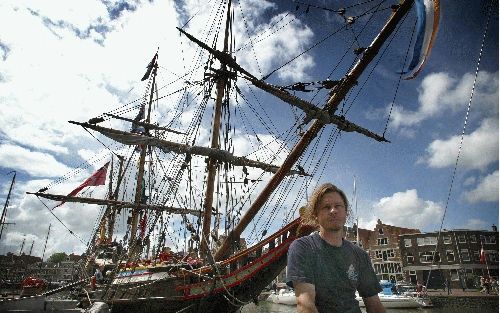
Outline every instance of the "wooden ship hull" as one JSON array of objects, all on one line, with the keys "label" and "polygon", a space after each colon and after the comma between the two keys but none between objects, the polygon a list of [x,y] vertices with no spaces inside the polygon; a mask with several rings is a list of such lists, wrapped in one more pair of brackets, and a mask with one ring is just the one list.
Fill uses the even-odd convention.
[{"label": "wooden ship hull", "polygon": [[253,301],[257,303],[260,292],[273,281],[285,267],[288,248],[292,241],[311,232],[311,228],[299,227],[301,219],[297,219],[258,244],[214,265],[191,270],[184,269],[178,270],[176,274],[166,274],[167,270],[155,272],[153,268],[136,276],[132,275],[126,279],[118,278],[114,280],[104,296],[104,300],[109,303],[112,312],[235,312],[243,305]]}]

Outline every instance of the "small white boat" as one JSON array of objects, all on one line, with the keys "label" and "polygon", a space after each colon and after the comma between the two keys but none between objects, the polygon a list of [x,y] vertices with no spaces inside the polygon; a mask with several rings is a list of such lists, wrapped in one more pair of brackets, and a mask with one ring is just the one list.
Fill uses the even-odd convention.
[{"label": "small white boat", "polygon": [[[430,307],[432,306],[430,299],[426,296],[421,295],[416,297],[416,293],[412,293],[408,291],[404,292],[401,294],[396,294],[392,292],[392,288],[395,287],[393,283],[386,281],[380,281],[380,284],[383,289],[378,295],[382,304],[386,308],[409,308]],[[366,307],[363,300],[356,292],[356,299],[358,300],[361,307]]]},{"label": "small white boat", "polygon": [[295,293],[293,290],[280,289],[278,292],[272,292],[266,300],[274,303],[288,305],[296,305],[297,303]]},{"label": "small white boat", "polygon": [[[428,298],[415,297],[404,295],[394,295],[396,294],[388,295],[380,293],[379,297],[383,306],[386,308],[412,308],[427,307],[432,306]],[[359,302],[360,307],[365,307],[363,300],[360,296],[357,296],[357,299]]]}]

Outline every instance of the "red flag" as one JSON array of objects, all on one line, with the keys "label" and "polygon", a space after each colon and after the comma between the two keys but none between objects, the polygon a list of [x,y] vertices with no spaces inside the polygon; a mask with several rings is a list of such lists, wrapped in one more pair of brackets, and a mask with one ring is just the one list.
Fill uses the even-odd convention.
[{"label": "red flag", "polygon": [[[104,165],[87,179],[79,186],[68,194],[68,196],[74,196],[84,188],[88,186],[93,186],[104,185],[106,180],[107,173],[107,169],[109,164],[109,161]],[[67,201],[62,201],[61,203],[54,207],[54,209],[64,204]]]},{"label": "red flag", "polygon": [[486,257],[484,249],[482,247],[480,254],[480,263],[486,263]]}]

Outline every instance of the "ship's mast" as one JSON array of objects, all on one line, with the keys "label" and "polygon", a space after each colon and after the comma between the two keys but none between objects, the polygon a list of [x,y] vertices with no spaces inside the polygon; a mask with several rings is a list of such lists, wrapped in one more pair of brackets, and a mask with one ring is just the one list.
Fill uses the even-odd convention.
[{"label": "ship's mast", "polygon": [[[141,150],[138,169],[136,190],[135,193],[135,202],[136,207],[132,209],[131,227],[129,243],[129,251],[130,255],[133,253],[136,241],[135,240],[137,229],[139,213],[139,205],[141,204],[142,198],[143,180],[144,174],[145,160],[148,148],[148,146],[144,145]],[[158,64],[157,63],[157,59],[156,56],[153,60],[152,69],[152,74],[153,76],[151,85],[150,94],[146,119],[146,123],[150,123],[150,117],[152,105],[155,86],[156,77]],[[149,129],[145,126],[145,132],[148,133]]]},{"label": "ship's mast", "polygon": [[[238,240],[241,234],[256,215],[269,198],[272,193],[279,185],[287,173],[304,152],[325,124],[317,118],[296,144],[277,172],[273,176],[261,192],[241,219],[237,226],[232,230],[215,255],[215,260],[218,261],[224,258],[229,252],[230,248],[234,242]],[[404,0],[392,14],[378,35],[377,35],[353,68],[349,71],[340,84],[332,91],[331,95],[323,110],[333,114],[350,89],[356,84],[359,77],[378,53],[383,44],[393,31],[401,19],[409,10],[413,4],[413,0]]]},{"label": "ship's mast", "polygon": [[[217,160],[213,158],[209,158],[208,163],[208,168],[207,181],[204,204],[204,208],[202,230],[202,236],[200,246],[200,257],[206,259],[208,255],[210,235],[210,229],[212,210],[213,199],[215,179],[217,172]],[[227,82],[227,78],[223,75],[218,77],[216,87],[216,98],[214,116],[212,128],[211,148],[215,149],[219,149],[219,139],[221,119],[222,103]],[[231,15],[230,11],[231,7],[231,0],[228,1],[227,15],[225,29],[223,52],[227,54],[228,50],[229,33],[231,25]],[[220,72],[223,73],[227,72],[227,67],[225,63],[221,62]]]}]

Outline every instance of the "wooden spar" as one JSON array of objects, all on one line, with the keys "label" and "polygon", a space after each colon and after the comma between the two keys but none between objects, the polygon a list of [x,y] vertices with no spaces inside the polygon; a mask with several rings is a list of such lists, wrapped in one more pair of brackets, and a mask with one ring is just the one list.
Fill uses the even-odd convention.
[{"label": "wooden spar", "polygon": [[[208,164],[207,185],[205,195],[203,220],[202,229],[202,234],[200,246],[200,257],[203,259],[207,259],[209,252],[210,229],[212,210],[213,199],[215,179],[217,172],[217,160],[209,157]],[[219,140],[222,109],[222,102],[227,81],[227,77],[221,76],[217,79],[216,90],[217,93],[216,98],[214,116],[212,128],[211,148],[215,149],[219,149]],[[231,19],[231,0],[229,0],[228,3],[223,51],[226,55],[228,50],[229,31]],[[224,73],[227,69],[227,65],[222,61],[220,71]]]},{"label": "wooden spar", "polygon": [[[146,154],[148,149],[148,145],[144,145],[141,150],[138,169],[137,182],[135,194],[135,204],[140,204],[142,200],[142,193],[144,172],[145,160]],[[131,228],[129,244],[130,249],[129,252],[130,257],[134,252],[135,243],[137,228],[139,212],[138,208],[132,209]],[[153,99],[156,78],[157,70],[157,59],[155,59],[155,63],[153,65],[153,70],[152,75],[153,75],[150,94],[148,106],[148,110],[146,118],[146,123],[150,123],[150,116]],[[148,128],[145,128],[146,133],[148,132]]]},{"label": "wooden spar", "polygon": [[178,214],[190,214],[195,216],[200,217],[202,212],[201,210],[197,210],[189,209],[160,205],[142,204],[143,203],[136,204],[136,203],[114,200],[110,200],[91,198],[70,196],[54,194],[49,194],[38,192],[33,193],[31,192],[26,192],[27,194],[31,194],[48,199],[57,201],[74,202],[90,204],[103,205],[111,205],[119,209],[126,208],[133,208],[145,210],[151,210],[164,212]]},{"label": "wooden spar", "polygon": [[[234,241],[238,240],[241,234],[266,202],[272,193],[279,185],[285,175],[291,168],[302,154],[324,125],[320,120],[315,119],[313,123],[296,144],[280,168],[274,175],[243,216],[238,224],[233,230],[229,232],[227,237],[216,253],[214,257],[216,261],[222,260],[227,254]],[[325,107],[328,112],[333,113],[349,91],[369,64],[374,58],[386,40],[394,30],[397,25],[402,18],[409,10],[413,4],[413,0],[404,0],[390,17],[380,32],[374,39],[371,44],[365,51],[362,57],[345,77],[341,83],[334,89]]]},{"label": "wooden spar", "polygon": [[[234,156],[231,152],[224,150],[200,146],[192,146],[178,143],[157,138],[157,137],[138,134],[107,128],[92,124],[69,121],[70,123],[94,130],[99,132],[107,137],[124,144],[131,145],[146,145],[158,147],[167,153],[188,154],[212,158],[220,162],[228,162],[235,166],[244,166],[263,169],[265,171],[275,173],[279,168],[279,166],[253,160],[243,157]],[[299,169],[297,170],[289,170],[288,175],[310,175]]]},{"label": "wooden spar", "polygon": [[139,121],[135,121],[135,120],[108,113],[104,113],[105,115],[118,119],[134,123],[137,125],[142,126],[145,128],[152,129],[161,130],[177,134],[186,135],[186,133],[174,130],[154,124],[147,123]]}]

